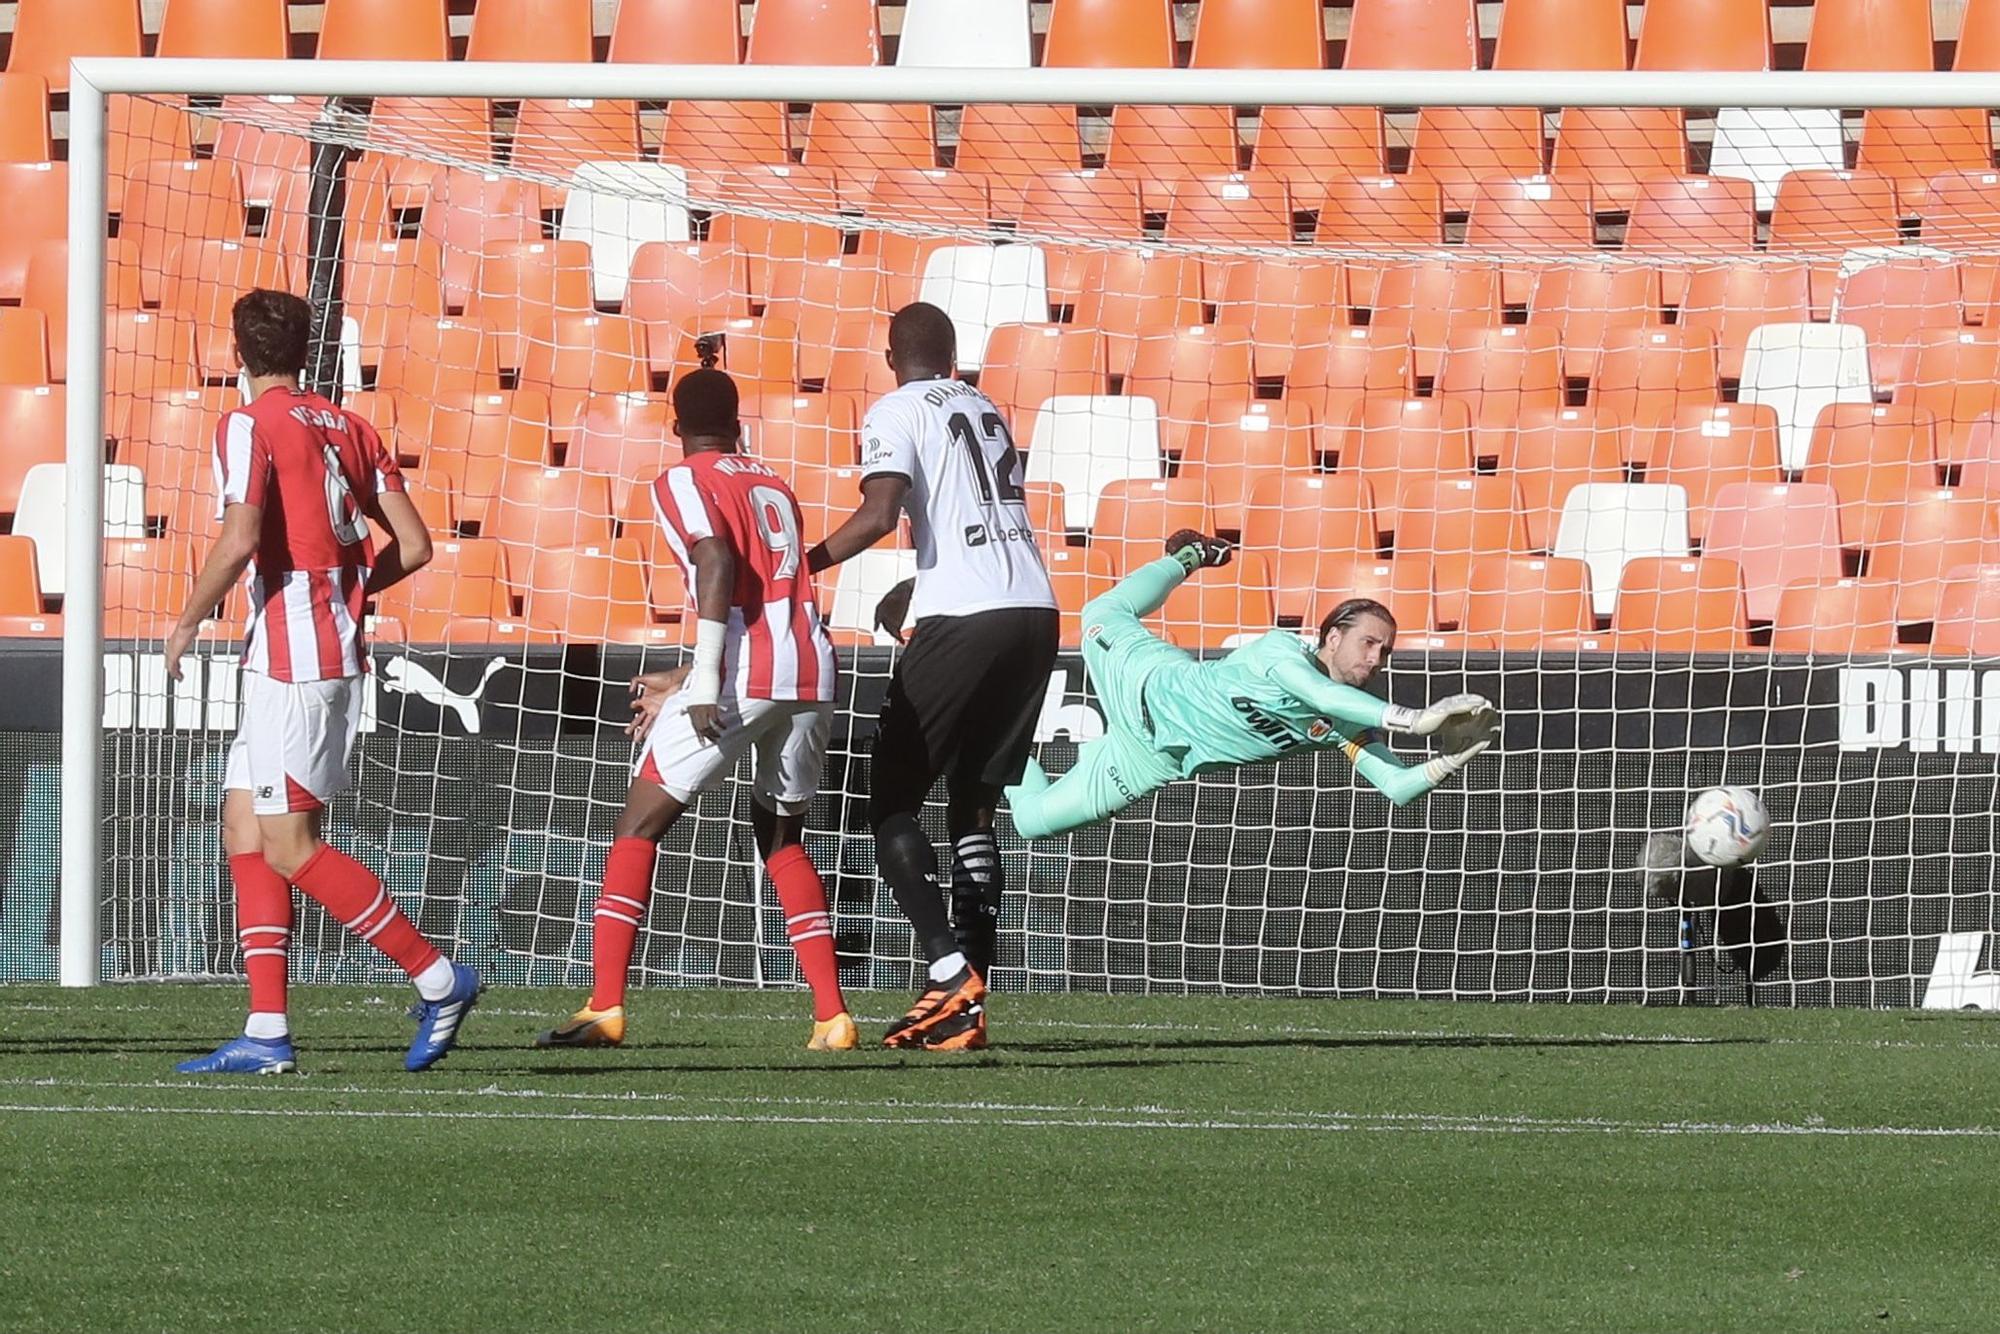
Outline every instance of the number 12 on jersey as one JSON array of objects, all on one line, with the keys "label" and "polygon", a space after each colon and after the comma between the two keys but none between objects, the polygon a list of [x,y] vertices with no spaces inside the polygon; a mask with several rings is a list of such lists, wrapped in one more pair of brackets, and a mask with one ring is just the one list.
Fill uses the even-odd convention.
[{"label": "number 12 on jersey", "polygon": [[984,438],[976,432],[972,421],[965,413],[953,413],[948,420],[947,428],[954,439],[965,447],[970,458],[974,477],[984,503],[1021,503],[1026,496],[1019,479],[1019,453],[1005,421],[998,413],[987,412],[979,418]]}]

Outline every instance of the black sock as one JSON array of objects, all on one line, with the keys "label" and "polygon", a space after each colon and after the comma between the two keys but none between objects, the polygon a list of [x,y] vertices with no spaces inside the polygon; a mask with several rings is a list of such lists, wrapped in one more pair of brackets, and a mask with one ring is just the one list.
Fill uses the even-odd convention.
[{"label": "black sock", "polygon": [[958,838],[954,852],[952,876],[952,916],[957,945],[982,978],[990,973],[996,952],[997,922],[1004,889],[1004,868],[999,859],[995,837],[990,830],[976,830]]},{"label": "black sock", "polygon": [[929,962],[933,963],[959,950],[945,908],[944,896],[938,882],[936,859],[932,845],[913,816],[901,813],[890,817],[876,828],[876,853],[879,872],[889,885],[899,907],[912,926]]}]

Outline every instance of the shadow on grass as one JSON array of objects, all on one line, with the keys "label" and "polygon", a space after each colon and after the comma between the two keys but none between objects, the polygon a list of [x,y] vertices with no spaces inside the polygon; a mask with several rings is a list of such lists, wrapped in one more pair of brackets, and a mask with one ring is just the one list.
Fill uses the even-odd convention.
[{"label": "shadow on grass", "polygon": [[1083,1039],[1064,1039],[1008,1043],[1004,1050],[1050,1054],[1132,1050],[1245,1050],[1294,1048],[1324,1050],[1400,1049],[1404,1050],[1507,1049],[1612,1049],[1634,1047],[1712,1047],[1766,1045],[1767,1039],[1756,1037],[1705,1038],[1699,1041],[1670,1037],[1535,1037],[1516,1035],[1356,1035],[1340,1037],[1314,1037],[1178,1038],[1166,1041]]}]

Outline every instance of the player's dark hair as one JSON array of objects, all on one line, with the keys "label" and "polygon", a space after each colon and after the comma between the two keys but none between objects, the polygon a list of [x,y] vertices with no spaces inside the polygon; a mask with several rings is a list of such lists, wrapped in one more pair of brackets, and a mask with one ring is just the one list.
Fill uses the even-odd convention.
[{"label": "player's dark hair", "polygon": [[1363,617],[1372,616],[1380,618],[1393,629],[1398,625],[1393,615],[1386,606],[1376,600],[1365,598],[1351,598],[1337,605],[1321,622],[1319,633],[1319,643],[1323,646],[1333,631],[1337,629],[1343,631]]},{"label": "player's dark hair", "polygon": [[957,353],[955,328],[948,314],[936,305],[920,301],[904,306],[892,317],[889,330],[889,348],[899,369],[905,371],[918,370],[947,375],[955,366]]},{"label": "player's dark hair", "polygon": [[298,374],[304,369],[308,356],[312,318],[311,306],[303,299],[290,293],[260,288],[241,295],[232,308],[233,335],[245,369],[254,377]]},{"label": "player's dark hair", "polygon": [[677,432],[684,437],[714,437],[734,439],[740,431],[738,389],[732,377],[724,372],[708,366],[682,376],[673,386],[672,397]]}]

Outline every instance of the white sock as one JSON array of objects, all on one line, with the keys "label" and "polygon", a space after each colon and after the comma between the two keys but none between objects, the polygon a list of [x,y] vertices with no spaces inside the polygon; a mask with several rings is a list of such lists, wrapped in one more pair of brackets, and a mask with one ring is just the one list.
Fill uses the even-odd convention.
[{"label": "white sock", "polygon": [[289,1035],[288,1018],[284,1013],[252,1012],[248,1015],[244,1028],[244,1036],[255,1039],[269,1041],[285,1038]]},{"label": "white sock", "polygon": [[929,977],[933,982],[940,983],[950,980],[967,967],[967,960],[962,952],[954,951],[929,966]]},{"label": "white sock", "polygon": [[455,976],[450,961],[441,956],[412,979],[422,1000],[433,1002],[442,1001],[450,995],[455,982]]}]

